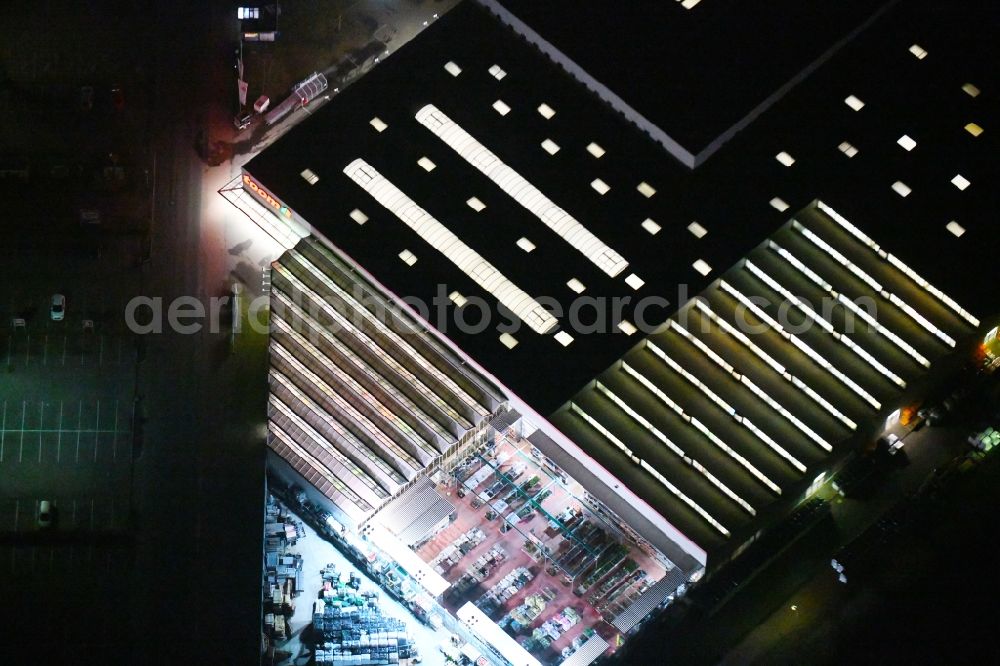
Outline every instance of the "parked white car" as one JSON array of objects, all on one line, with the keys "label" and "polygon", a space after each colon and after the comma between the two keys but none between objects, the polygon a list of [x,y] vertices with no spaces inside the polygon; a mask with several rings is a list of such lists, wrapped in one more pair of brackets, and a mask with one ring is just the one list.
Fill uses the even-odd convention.
[{"label": "parked white car", "polygon": [[66,302],[65,296],[61,294],[54,294],[51,299],[50,316],[53,321],[61,321],[64,319]]}]

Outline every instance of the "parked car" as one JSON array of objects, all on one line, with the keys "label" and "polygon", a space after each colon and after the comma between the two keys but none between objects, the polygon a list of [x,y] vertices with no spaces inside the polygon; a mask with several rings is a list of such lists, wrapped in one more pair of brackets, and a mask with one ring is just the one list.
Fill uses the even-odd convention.
[{"label": "parked car", "polygon": [[51,299],[50,316],[53,321],[61,321],[64,319],[66,302],[65,296],[61,294],[54,294]]},{"label": "parked car", "polygon": [[46,528],[51,526],[54,520],[54,508],[50,500],[41,500],[38,505],[37,522],[38,526],[42,528]]}]

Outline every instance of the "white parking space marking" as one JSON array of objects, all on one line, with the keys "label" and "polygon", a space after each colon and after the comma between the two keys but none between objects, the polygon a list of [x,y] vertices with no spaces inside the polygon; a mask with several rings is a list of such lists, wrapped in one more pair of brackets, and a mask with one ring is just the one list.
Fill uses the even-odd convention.
[{"label": "white parking space marking", "polygon": [[[94,462],[97,462],[100,436],[100,401],[97,401],[97,410],[96,423],[94,433]],[[93,510],[93,503],[92,505],[92,512]]]},{"label": "white parking space marking", "polygon": [[22,400],[22,412],[21,427],[20,440],[18,462],[21,463],[23,456],[24,432],[24,428],[26,412],[26,402]]},{"label": "white parking space marking", "polygon": [[40,402],[40,417],[38,437],[38,464],[42,462],[43,441],[44,423],[44,412],[45,402]]},{"label": "white parking space marking", "polygon": [[79,464],[80,448],[81,425],[82,417],[82,401],[80,401],[78,405],[78,413],[76,446],[76,451],[75,462]]},{"label": "white parking space marking", "polygon": [[4,447],[6,432],[6,422],[7,406],[7,402],[5,399],[3,403],[2,427],[0,430],[0,463],[4,462],[3,461],[4,455]]},{"label": "white parking space marking", "polygon": [[113,460],[117,460],[117,447],[118,431],[119,409],[119,402],[120,401],[116,400],[115,405],[115,417],[113,439]]},{"label": "white parking space marking", "polygon": [[60,401],[59,422],[58,427],[59,429],[57,443],[57,455],[56,460],[59,464],[61,457],[61,443],[63,428],[63,401]]}]

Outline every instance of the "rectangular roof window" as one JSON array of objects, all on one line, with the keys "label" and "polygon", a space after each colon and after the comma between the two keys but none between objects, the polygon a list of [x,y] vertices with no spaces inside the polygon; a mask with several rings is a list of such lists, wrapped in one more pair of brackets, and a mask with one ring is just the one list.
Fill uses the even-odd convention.
[{"label": "rectangular roof window", "polygon": [[626,283],[634,290],[640,289],[645,283],[644,281],[635,274],[631,273],[626,279]]},{"label": "rectangular roof window", "polygon": [[632,323],[626,320],[622,320],[618,325],[618,328],[625,334],[630,336],[636,333],[639,330]]},{"label": "rectangular roof window", "polygon": [[850,143],[845,141],[838,145],[838,149],[843,153],[849,158],[853,158],[859,152],[857,148]]},{"label": "rectangular roof window", "polygon": [[974,137],[980,136],[984,132],[983,128],[979,125],[975,123],[970,123],[965,126],[965,130]]},{"label": "rectangular roof window", "polygon": [[708,233],[706,228],[702,225],[696,221],[693,221],[687,228],[696,238],[700,238],[704,237]]},{"label": "rectangular roof window", "polygon": [[787,167],[791,166],[795,163],[795,159],[788,153],[783,151],[776,155],[776,159],[783,165]]},{"label": "rectangular roof window", "polygon": [[517,339],[509,333],[504,332],[500,337],[500,341],[503,345],[509,349],[513,349],[518,343]]},{"label": "rectangular roof window", "polygon": [[561,345],[565,347],[572,343],[574,339],[570,334],[565,331],[559,331],[554,337]]}]

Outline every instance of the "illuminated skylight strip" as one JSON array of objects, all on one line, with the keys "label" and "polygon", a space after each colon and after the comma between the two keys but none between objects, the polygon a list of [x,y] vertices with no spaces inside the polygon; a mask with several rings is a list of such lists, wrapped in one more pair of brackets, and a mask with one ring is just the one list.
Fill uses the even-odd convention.
[{"label": "illuminated skylight strip", "polygon": [[888,291],[878,282],[846,257],[823,240],[813,232],[797,221],[793,220],[793,227],[817,247],[826,253],[840,265],[845,267],[853,274],[882,296],[898,307],[926,330],[940,339],[951,347],[955,346],[955,340],[924,317],[911,306],[894,294]]},{"label": "illuminated skylight strip", "polygon": [[832,451],[832,447],[829,443],[756,385],[745,375],[739,372],[719,355],[702,341],[672,320],[668,320],[668,326],[680,334],[734,378],[749,389],[755,395],[772,409],[783,416],[814,442],[827,452]]},{"label": "illuminated skylight strip", "polygon": [[756,515],[756,511],[752,506],[723,483],[696,460],[687,455],[662,432],[643,416],[637,412],[609,389],[598,381],[595,385],[596,390],[613,402],[618,408],[637,422],[651,434],[685,462],[703,475],[709,482],[715,486],[728,497],[743,508],[751,515]]},{"label": "illuminated skylight strip", "polygon": [[612,443],[653,476],[672,493],[681,500],[723,535],[728,537],[730,533],[727,529],[691,498],[681,491],[651,466],[636,455],[617,437],[595,419],[577,405],[571,401],[569,408],[599,433],[607,440]]},{"label": "illuminated skylight strip", "polygon": [[[370,312],[365,305],[335,282],[298,252],[293,251],[289,255],[325,286],[351,306],[376,331],[395,347],[392,354],[382,348],[372,334],[365,330],[364,337],[372,341],[372,345],[380,357],[393,367],[396,373],[409,378],[411,382],[418,381],[415,375],[394,360],[395,353],[401,353],[412,359],[419,366],[421,371],[433,378],[465,404],[468,408],[481,417],[491,413],[487,405],[481,403],[444,372],[428,360],[400,335],[393,330],[379,317]],[[285,277],[304,293],[309,294],[312,301],[331,317],[338,318],[335,307],[332,307],[312,289],[286,270]],[[445,412],[453,415],[454,419],[465,422],[466,418],[450,407]],[[354,331],[358,330],[356,326],[343,317],[338,317],[344,324],[347,330]]]},{"label": "illuminated skylight strip", "polygon": [[781,325],[741,292],[724,281],[720,281],[720,287],[739,301],[760,319],[812,360],[876,409],[880,409],[881,403],[859,385],[821,355],[796,336],[784,330]]},{"label": "illuminated skylight strip", "polygon": [[800,380],[787,371],[785,367],[779,363],[754,343],[743,333],[721,318],[701,299],[696,299],[695,306],[728,334],[735,338],[762,360],[777,374],[810,397],[815,402],[824,408],[852,430],[857,428],[856,423],[838,410],[829,402]]},{"label": "illuminated skylight strip", "polygon": [[[350,462],[351,471],[362,483],[381,496],[385,495],[387,490],[392,491],[406,483],[406,479],[395,470],[391,468],[386,469],[386,464],[371,451],[348,429],[336,419],[332,419],[327,424],[329,431],[322,434],[301,417],[288,405],[272,392],[269,403],[280,411],[317,445],[325,451],[337,451],[346,457]],[[350,445],[360,457],[368,459],[388,480],[383,481],[389,488],[384,487],[376,479],[377,474],[372,470],[366,469],[333,444],[338,440],[345,446]],[[305,396],[291,380],[283,374],[272,369],[269,375],[300,400]]]},{"label": "illuminated skylight strip", "polygon": [[905,352],[920,364],[926,368],[930,368],[930,362],[913,347],[900,338],[899,336],[881,324],[867,312],[848,298],[842,294],[837,294],[837,300],[853,313],[858,316],[877,332],[892,342],[899,348]]},{"label": "illuminated skylight strip", "polygon": [[676,372],[681,375],[711,400],[728,413],[735,420],[755,435],[779,456],[784,459],[793,467],[800,472],[805,472],[806,466],[793,456],[770,437],[758,428],[747,418],[741,415],[731,406],[695,376],[686,370],[656,345],[647,339],[646,347]]},{"label": "illuminated skylight strip", "polygon": [[602,241],[568,213],[557,205],[456,123],[433,105],[427,105],[416,113],[416,119],[476,168],[488,177],[516,201],[535,215],[549,228],[582,253],[609,276],[615,277],[628,266],[628,262],[618,253]]},{"label": "illuminated skylight strip", "polygon": [[278,426],[272,422],[269,429],[271,434],[292,452],[322,476],[360,510],[366,513],[374,510],[374,506],[363,498],[341,481],[330,467],[297,443]]},{"label": "illuminated skylight strip", "polygon": [[[326,370],[323,377],[316,375],[313,381],[317,388],[334,400],[336,390],[327,382],[328,377],[348,387],[352,393],[363,397],[364,403],[369,406],[389,424],[409,440],[415,447],[420,449],[430,458],[437,456],[438,452],[391,408],[370,392],[348,373],[333,362],[311,342],[280,318],[273,318],[273,324],[305,351]],[[391,438],[384,446],[399,456],[414,463],[415,469],[419,469],[416,458],[407,451],[402,450]],[[381,434],[383,429],[373,422]]]},{"label": "illuminated skylight strip", "polygon": [[772,481],[744,457],[729,446],[696,418],[686,413],[683,408],[668,396],[644,375],[623,361],[620,368],[635,381],[675,412],[678,416],[697,430],[723,452],[739,464],[764,485],[777,495],[781,495],[781,488]]},{"label": "illuminated skylight strip", "polygon": [[773,241],[768,241],[769,248],[824,290],[855,315],[859,317],[878,333],[889,340],[925,368],[930,367],[930,362],[911,345],[884,326],[850,299],[835,289],[796,257]]},{"label": "illuminated skylight strip", "polygon": [[470,278],[508,308],[537,333],[545,334],[553,330],[558,324],[557,319],[532,297],[519,288],[484,258],[466,244],[364,160],[356,159],[344,168],[344,173],[425,240],[449,259]]},{"label": "illuminated skylight strip", "polygon": [[839,265],[844,266],[854,275],[870,287],[877,292],[881,293],[885,290],[882,285],[866,272],[859,268],[844,255],[834,248],[812,231],[796,221],[793,221],[793,227],[800,231],[801,234],[817,247],[834,259]]},{"label": "illuminated skylight strip", "polygon": [[[342,425],[341,418],[346,418],[370,438],[372,445],[355,435],[351,440],[358,453],[368,460],[398,485],[405,484],[407,479],[391,464],[396,462],[409,468],[412,474],[422,469],[423,465],[389,438],[365,415],[296,358],[291,350],[286,349],[283,344],[271,344],[271,352],[282,358],[293,370],[328,397],[336,405],[339,411],[332,414],[318,404],[300,388],[295,388],[296,397],[320,420],[331,430]],[[392,453],[387,461],[380,453]]]},{"label": "illuminated skylight strip", "polygon": [[[331,329],[350,331],[359,338],[362,334],[352,327],[347,319],[331,308],[336,327],[324,326],[291,299],[287,297],[278,289],[273,289],[272,294],[287,310],[293,313],[309,327],[310,338],[314,340],[322,339],[324,343],[336,349],[343,359],[347,359],[356,370],[368,376],[369,380],[379,385],[432,429],[444,440],[450,439],[453,435],[445,430],[438,421],[415,403],[365,359],[361,357],[331,333]],[[360,341],[371,354],[381,360],[386,366],[388,372],[396,372],[433,407],[466,429],[475,425],[464,417],[414,375],[407,370],[377,344],[365,337]]]},{"label": "illuminated skylight strip", "polygon": [[978,327],[980,323],[979,319],[974,316],[963,308],[955,301],[940,290],[930,284],[895,256],[884,251],[872,240],[833,209],[821,202],[817,202],[817,206],[857,239],[867,246],[902,272],[916,284],[936,297],[973,326]]},{"label": "illuminated skylight strip", "polygon": [[747,270],[793,304],[812,321],[816,323],[835,339],[840,342],[884,376],[901,388],[907,387],[905,381],[882,364],[870,354],[847,336],[836,331],[831,324],[824,319],[794,295],[750,261],[746,260],[744,266]]}]

